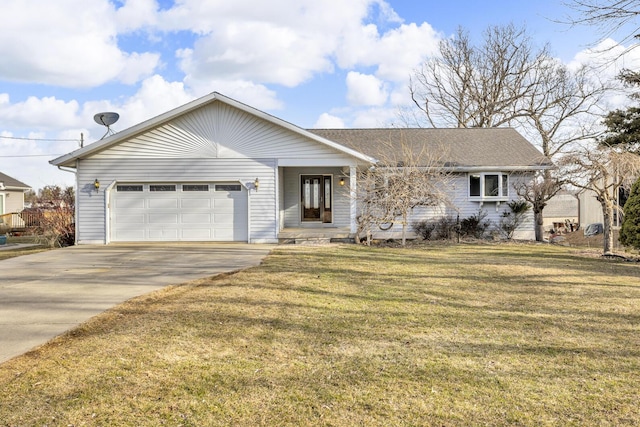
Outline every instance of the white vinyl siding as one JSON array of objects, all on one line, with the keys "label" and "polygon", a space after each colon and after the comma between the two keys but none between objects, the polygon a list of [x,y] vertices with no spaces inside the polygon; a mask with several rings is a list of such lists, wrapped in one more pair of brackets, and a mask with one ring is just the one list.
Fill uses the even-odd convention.
[{"label": "white vinyl siding", "polygon": [[21,212],[24,208],[24,192],[17,190],[4,190],[0,195],[0,197],[4,200],[0,200],[0,214],[5,213],[10,213]]},{"label": "white vinyl siding", "polygon": [[[411,223],[426,219],[434,219],[445,216],[455,219],[458,214],[461,220],[477,214],[481,210],[487,214],[486,219],[490,221],[492,230],[497,227],[504,212],[509,212],[508,201],[520,199],[512,187],[523,180],[527,181],[533,178],[531,174],[518,174],[509,176],[509,200],[497,201],[488,201],[474,200],[468,196],[470,192],[468,174],[464,173],[459,173],[451,176],[448,186],[453,207],[421,207],[415,208],[409,220],[409,227],[408,231],[412,232]],[[515,239],[535,239],[533,211],[529,210],[523,223],[519,228],[514,236]],[[377,230],[372,230],[376,238],[397,238],[401,230],[401,224],[396,224],[391,230],[384,232]]]},{"label": "white vinyl siding", "polygon": [[174,119],[150,131],[94,155],[95,159],[140,158],[246,158],[311,159],[318,161],[325,159],[351,159],[343,153],[282,127],[223,103],[213,103]]}]

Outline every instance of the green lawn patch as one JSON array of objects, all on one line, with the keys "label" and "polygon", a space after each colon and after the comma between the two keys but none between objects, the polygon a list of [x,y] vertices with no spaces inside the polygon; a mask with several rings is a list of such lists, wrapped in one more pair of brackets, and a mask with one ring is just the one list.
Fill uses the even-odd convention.
[{"label": "green lawn patch", "polygon": [[639,264],[576,255],[571,248],[532,244],[442,245],[410,248],[369,248],[355,245],[314,247],[280,246],[258,267],[170,288],[132,300],[105,313],[35,351],[0,365],[0,419],[3,425],[182,426],[273,425],[285,426],[498,425],[640,425],[640,268]]}]

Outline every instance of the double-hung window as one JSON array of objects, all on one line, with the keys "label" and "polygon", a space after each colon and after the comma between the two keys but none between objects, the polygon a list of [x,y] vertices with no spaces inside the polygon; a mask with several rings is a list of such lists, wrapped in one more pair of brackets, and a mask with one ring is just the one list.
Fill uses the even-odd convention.
[{"label": "double-hung window", "polygon": [[509,192],[508,175],[504,173],[469,173],[469,195],[471,199],[500,201],[508,199]]}]

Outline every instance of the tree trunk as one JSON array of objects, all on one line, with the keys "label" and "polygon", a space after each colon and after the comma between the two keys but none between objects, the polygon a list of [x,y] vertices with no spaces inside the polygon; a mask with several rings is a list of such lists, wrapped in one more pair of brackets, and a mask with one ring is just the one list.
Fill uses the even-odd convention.
[{"label": "tree trunk", "polygon": [[603,211],[603,236],[604,240],[603,247],[604,254],[609,254],[612,252],[613,244],[613,205],[612,201],[607,198],[606,200],[602,200],[601,203]]},{"label": "tree trunk", "polygon": [[403,213],[402,232],[402,245],[403,247],[406,246],[406,230],[408,222],[407,219],[407,214],[405,213]]},{"label": "tree trunk", "polygon": [[541,242],[544,240],[543,217],[542,211],[540,210],[535,210],[534,212],[534,216],[535,238],[537,242]]}]

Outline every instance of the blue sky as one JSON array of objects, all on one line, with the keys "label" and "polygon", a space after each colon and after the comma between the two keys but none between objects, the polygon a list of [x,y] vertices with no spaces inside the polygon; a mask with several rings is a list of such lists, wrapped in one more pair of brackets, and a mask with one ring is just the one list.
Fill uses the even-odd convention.
[{"label": "blue sky", "polygon": [[[303,127],[373,127],[393,124],[398,107],[411,105],[406,86],[413,69],[436,52],[438,40],[450,36],[462,25],[476,40],[487,26],[512,23],[525,26],[538,45],[549,43],[552,53],[565,63],[590,61],[587,49],[600,39],[596,29],[558,24],[572,12],[560,1],[454,0],[446,1],[384,0],[274,0],[267,2],[252,0],[66,0],[2,0],[0,16],[0,170],[36,188],[49,184],[72,185],[73,175],[50,166],[48,160],[77,148],[81,132],[87,142],[98,140],[106,131],[91,120],[95,112],[117,111],[122,117],[113,127],[116,132],[215,90]],[[40,139],[62,139],[71,141],[44,141]],[[629,56],[625,66],[635,60]]]}]

